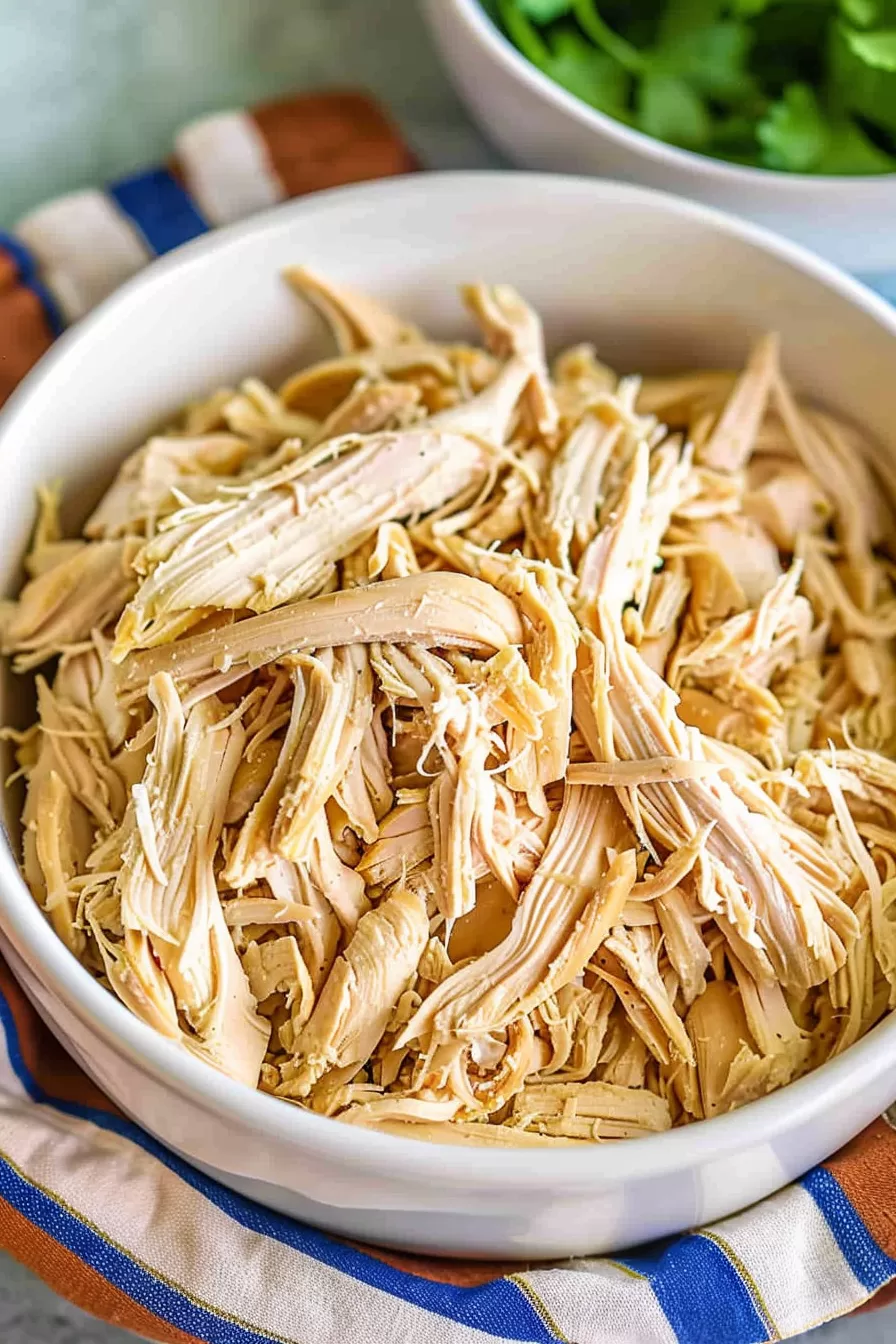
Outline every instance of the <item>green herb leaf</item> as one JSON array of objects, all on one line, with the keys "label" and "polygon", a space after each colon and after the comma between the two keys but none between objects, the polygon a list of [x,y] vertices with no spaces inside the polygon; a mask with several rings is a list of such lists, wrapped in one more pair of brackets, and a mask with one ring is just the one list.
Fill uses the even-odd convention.
[{"label": "green herb leaf", "polygon": [[713,125],[713,152],[722,154],[726,157],[734,157],[739,161],[758,162],[755,127],[756,123],[755,118],[735,111],[732,115],[715,118]]},{"label": "green herb leaf", "polygon": [[732,0],[731,9],[732,13],[739,17],[748,18],[754,17],[768,8],[772,0]]},{"label": "green herb leaf", "polygon": [[705,96],[721,103],[733,103],[755,96],[756,85],[746,66],[751,45],[751,32],[744,23],[728,21],[715,23],[689,31],[682,31],[678,35],[661,42],[649,55],[650,66],[655,71],[680,77]]},{"label": "green herb leaf", "polygon": [[879,6],[876,0],[840,0],[839,7],[845,18],[858,27],[867,28],[872,26],[879,21]]},{"label": "green herb leaf", "polygon": [[575,29],[560,28],[552,37],[550,58],[544,69],[555,81],[593,107],[620,120],[631,120],[627,111],[627,103],[631,82],[630,75],[611,57],[594,47]]},{"label": "green herb leaf", "polygon": [[896,159],[874,144],[850,117],[841,117],[830,124],[827,148],[814,166],[815,173],[831,175],[873,175],[896,172]]},{"label": "green herb leaf", "polygon": [[546,25],[568,14],[572,7],[572,0],[516,0],[518,9],[528,18],[540,25]]},{"label": "green herb leaf", "polygon": [[518,8],[516,0],[498,0],[499,15],[503,26],[509,38],[525,57],[539,68],[546,72],[550,57],[550,53],[541,35],[522,11]]},{"label": "green herb leaf", "polygon": [[656,41],[660,46],[714,23],[719,17],[722,11],[731,7],[725,4],[725,0],[669,0],[660,18],[656,34]]},{"label": "green herb leaf", "polygon": [[641,80],[637,96],[637,124],[642,131],[658,139],[690,149],[701,150],[709,145],[712,132],[712,119],[702,98],[685,80],[673,75],[648,71]]},{"label": "green herb leaf", "polygon": [[633,73],[638,72],[644,68],[644,58],[639,50],[608,26],[598,12],[594,0],[573,0],[572,11],[583,31],[597,47],[613,58],[625,69]]},{"label": "green herb leaf", "polygon": [[823,155],[828,145],[829,128],[812,89],[806,84],[791,84],[785,88],[782,98],[771,105],[757,127],[757,134],[761,147],[763,164],[770,168],[795,172],[810,172]]},{"label": "green herb leaf", "polygon": [[511,40],[530,61],[558,84],[590,105],[620,120],[631,120],[626,110],[631,78],[610,56],[596,48],[575,28],[565,26],[553,31],[550,38],[541,34],[513,0],[500,0],[500,17]]},{"label": "green herb leaf", "polygon": [[855,52],[853,44],[847,40],[846,31],[842,25],[834,25],[829,45],[830,81],[832,95],[843,109],[856,115],[871,127],[878,128],[889,138],[896,139],[896,73],[871,65]]},{"label": "green herb leaf", "polygon": [[889,72],[896,72],[896,29],[882,30],[871,32],[862,32],[852,29],[844,28],[844,36],[851,51],[862,61],[873,69]]}]

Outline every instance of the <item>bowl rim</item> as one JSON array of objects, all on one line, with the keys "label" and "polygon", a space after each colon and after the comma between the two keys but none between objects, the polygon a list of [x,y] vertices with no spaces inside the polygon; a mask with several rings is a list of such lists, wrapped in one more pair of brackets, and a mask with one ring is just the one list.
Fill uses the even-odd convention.
[{"label": "bowl rim", "polygon": [[[434,1189],[473,1183],[481,1189],[509,1194],[570,1190],[584,1186],[598,1190],[695,1167],[774,1139],[851,1100],[890,1067],[890,1051],[896,1042],[896,1012],[889,1015],[849,1049],[798,1080],[731,1113],[642,1138],[634,1143],[531,1149],[438,1145],[438,1161],[433,1161],[432,1143],[381,1133],[318,1116],[232,1080],[143,1023],[90,975],[54,932],[26,886],[5,827],[0,848],[0,929],[44,989],[57,996],[82,1026],[143,1071],[190,1102],[255,1133],[265,1133],[303,1153],[338,1161],[346,1171],[380,1177],[391,1168],[399,1188],[422,1181]],[[506,202],[508,178],[517,182],[527,198],[556,192],[663,210],[701,224],[769,253],[863,311],[896,340],[896,310],[860,283],[801,246],[749,222],[658,190],[590,177],[489,170],[419,174],[338,188],[286,203],[185,244],[130,279],[73,328],[64,333],[14,393],[0,417],[0,458],[8,442],[27,436],[31,417],[43,414],[44,388],[94,334],[121,319],[136,296],[144,299],[185,269],[221,262],[247,239],[287,233],[295,220],[375,207],[382,197],[427,198],[427,204],[473,192],[490,193],[497,207]]]},{"label": "bowl rim", "polygon": [[515,74],[535,92],[591,129],[598,131],[630,151],[658,162],[663,162],[681,170],[705,174],[729,185],[735,184],[747,189],[759,187],[790,192],[816,187],[822,192],[832,194],[850,184],[896,186],[896,169],[889,173],[839,175],[783,172],[758,166],[736,164],[662,141],[624,123],[593,107],[558,84],[526,58],[513,44],[488,13],[481,0],[424,0],[426,4],[452,3],[474,37],[510,72]]}]

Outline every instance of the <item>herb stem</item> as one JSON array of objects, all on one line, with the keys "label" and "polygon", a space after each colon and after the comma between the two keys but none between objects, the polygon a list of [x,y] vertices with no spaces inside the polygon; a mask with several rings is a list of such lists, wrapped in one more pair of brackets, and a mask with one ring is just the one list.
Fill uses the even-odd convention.
[{"label": "herb stem", "polygon": [[574,0],[572,8],[578,23],[588,37],[598,46],[617,61],[627,72],[634,74],[643,73],[647,67],[647,62],[642,52],[610,28],[597,11],[594,0]]}]

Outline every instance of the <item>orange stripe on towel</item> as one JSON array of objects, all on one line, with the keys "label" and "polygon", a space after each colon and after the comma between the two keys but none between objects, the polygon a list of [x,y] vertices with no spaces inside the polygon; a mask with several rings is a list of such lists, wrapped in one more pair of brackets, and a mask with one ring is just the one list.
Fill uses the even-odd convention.
[{"label": "orange stripe on towel", "polygon": [[4,1200],[0,1198],[0,1247],[37,1275],[57,1293],[93,1316],[160,1344],[198,1344],[197,1338],[164,1321],[107,1281],[104,1277],[47,1233],[36,1226]]},{"label": "orange stripe on towel", "polygon": [[882,1119],[878,1119],[834,1156],[823,1164],[837,1180],[880,1248],[892,1258],[896,1258],[896,1133]]},{"label": "orange stripe on towel", "polygon": [[293,197],[337,186],[416,171],[419,165],[398,131],[374,101],[358,91],[306,94],[253,107],[247,111],[262,133],[270,163],[288,196]]},{"label": "orange stripe on towel", "polygon": [[13,976],[4,960],[0,957],[0,989],[10,1008],[16,1028],[19,1046],[27,1070],[49,1098],[91,1107],[115,1114],[121,1114],[111,1101],[88,1077],[64,1050],[32,1006]]},{"label": "orange stripe on towel", "polygon": [[403,1253],[352,1241],[345,1238],[337,1238],[343,1243],[399,1271],[432,1281],[459,1287],[476,1287],[496,1280],[511,1274],[525,1272],[534,1266],[515,1262],[445,1260]]},{"label": "orange stripe on towel", "polygon": [[49,347],[53,337],[39,298],[20,282],[17,265],[12,257],[0,246],[0,406],[7,399],[16,386]]}]

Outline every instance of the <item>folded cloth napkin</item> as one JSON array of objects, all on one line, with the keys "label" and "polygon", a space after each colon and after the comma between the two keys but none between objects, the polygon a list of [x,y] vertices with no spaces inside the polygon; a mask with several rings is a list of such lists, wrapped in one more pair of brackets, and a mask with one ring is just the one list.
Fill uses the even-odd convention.
[{"label": "folded cloth napkin", "polygon": [[[165,1344],[283,1344],[471,1344],[501,1341],[585,1344],[732,1344],[783,1339],[862,1306],[896,1279],[896,1109],[799,1182],[737,1216],[623,1256],[524,1266],[439,1261],[351,1245],[251,1203],[197,1172],[124,1118],[55,1043],[5,965],[0,966],[0,1244],[61,1294],[97,1316]],[[78,192],[39,208],[0,240],[0,402],[59,332],[154,257],[214,226],[234,221],[279,200],[337,184],[414,170],[415,159],[378,108],[361,94],[311,94],[256,109],[211,116],[186,128],[177,139],[172,163],[96,191]]]}]

